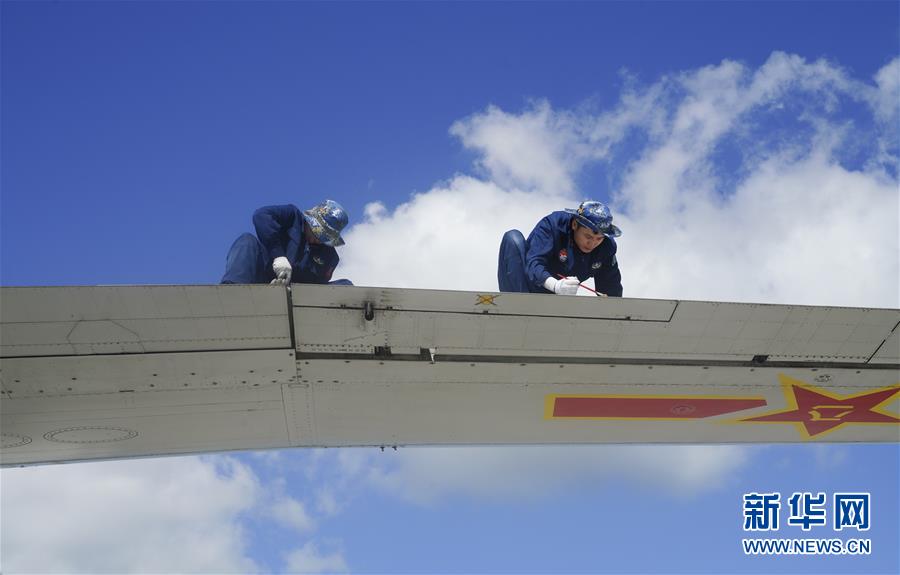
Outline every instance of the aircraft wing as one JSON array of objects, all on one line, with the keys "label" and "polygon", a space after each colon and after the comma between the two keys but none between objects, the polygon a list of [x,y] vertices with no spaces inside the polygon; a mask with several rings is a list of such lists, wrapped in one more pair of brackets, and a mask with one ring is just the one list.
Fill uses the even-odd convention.
[{"label": "aircraft wing", "polygon": [[290,289],[264,285],[194,286],[0,287],[0,421],[2,466],[84,460],[299,446],[380,446],[466,444],[826,442],[900,442],[900,310],[540,295],[294,284]]}]

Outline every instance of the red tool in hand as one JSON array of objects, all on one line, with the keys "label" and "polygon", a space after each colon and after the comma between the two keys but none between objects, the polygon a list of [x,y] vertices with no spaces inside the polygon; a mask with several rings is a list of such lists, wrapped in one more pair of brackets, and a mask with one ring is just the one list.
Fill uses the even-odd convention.
[{"label": "red tool in hand", "polygon": [[[607,295],[597,291],[584,285],[580,282],[578,285],[583,288],[587,290],[592,292],[599,297],[608,297]],[[565,276],[561,274],[556,274],[559,279],[566,279],[566,276]]]}]

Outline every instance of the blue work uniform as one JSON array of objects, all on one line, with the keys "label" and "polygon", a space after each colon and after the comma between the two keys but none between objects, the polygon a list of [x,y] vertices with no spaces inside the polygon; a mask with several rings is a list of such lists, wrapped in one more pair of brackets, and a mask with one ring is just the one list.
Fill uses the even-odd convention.
[{"label": "blue work uniform", "polygon": [[289,204],[263,207],[253,213],[253,222],[257,236],[247,233],[240,235],[232,246],[226,259],[226,271],[220,283],[270,283],[275,277],[272,264],[277,257],[286,257],[292,264],[291,283],[324,283],[352,285],[349,280],[331,280],[334,271],[340,260],[335,248],[321,244],[311,244],[307,241],[305,231],[306,222],[297,206]]},{"label": "blue work uniform", "polygon": [[621,277],[616,258],[617,245],[614,239],[608,236],[591,253],[583,253],[575,243],[571,223],[574,216],[570,212],[556,211],[541,219],[526,240],[519,230],[511,230],[504,235],[501,243],[498,268],[498,280],[500,292],[551,293],[543,286],[548,276],[559,280],[559,274],[565,277],[576,276],[581,282],[593,276],[596,290],[607,295],[621,297],[623,292]]}]

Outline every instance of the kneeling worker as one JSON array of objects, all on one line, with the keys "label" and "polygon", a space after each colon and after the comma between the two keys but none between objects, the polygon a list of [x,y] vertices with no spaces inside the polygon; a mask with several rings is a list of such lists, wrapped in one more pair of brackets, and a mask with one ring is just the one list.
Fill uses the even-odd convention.
[{"label": "kneeling worker", "polygon": [[251,284],[268,283],[287,286],[290,282],[307,283],[353,285],[346,279],[330,280],[339,260],[335,247],[345,244],[339,233],[348,224],[348,216],[339,203],[327,200],[303,212],[293,205],[266,206],[255,211],[252,217],[257,236],[247,233],[240,235],[231,247],[226,259],[226,268],[221,284]]},{"label": "kneeling worker", "polygon": [[603,203],[589,200],[582,203],[578,208],[554,212],[541,219],[526,240],[520,230],[509,230],[502,238],[499,255],[498,276],[500,292],[551,293],[563,295],[575,295],[580,282],[593,276],[596,291],[602,295],[621,296],[623,291],[620,273],[615,256],[617,248],[614,238],[621,236],[621,230],[612,223],[612,214]]}]

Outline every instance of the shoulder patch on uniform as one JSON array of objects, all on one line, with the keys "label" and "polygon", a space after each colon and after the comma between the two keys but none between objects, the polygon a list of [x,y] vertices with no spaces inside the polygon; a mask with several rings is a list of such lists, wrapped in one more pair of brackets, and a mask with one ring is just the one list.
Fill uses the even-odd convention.
[{"label": "shoulder patch on uniform", "polygon": [[592,264],[591,269],[595,269],[594,270],[598,269],[602,267],[602,262],[599,262],[599,261]]},{"label": "shoulder patch on uniform", "polygon": [[559,251],[559,253],[558,258],[560,262],[566,262],[568,258],[567,248],[566,250],[565,248]]},{"label": "shoulder patch on uniform", "polygon": [[616,267],[617,265],[617,260],[615,254],[612,256],[611,265],[612,267]]}]

